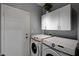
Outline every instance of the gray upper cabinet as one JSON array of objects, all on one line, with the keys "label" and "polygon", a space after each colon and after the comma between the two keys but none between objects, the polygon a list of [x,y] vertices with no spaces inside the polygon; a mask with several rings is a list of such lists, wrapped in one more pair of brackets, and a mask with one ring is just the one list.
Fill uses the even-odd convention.
[{"label": "gray upper cabinet", "polygon": [[67,6],[60,8],[60,22],[59,20],[60,26],[60,30],[71,30],[71,17],[70,19],[71,15],[71,5],[67,5]]},{"label": "gray upper cabinet", "polygon": [[70,4],[68,5],[63,7],[55,10],[56,11],[53,11],[42,16],[42,30],[71,30],[71,22],[70,15],[71,17],[70,12],[71,14],[70,7],[71,7]]},{"label": "gray upper cabinet", "polygon": [[58,23],[59,19],[59,10],[54,10],[56,11],[53,11],[42,16],[42,30],[58,30],[58,26],[59,22]]},{"label": "gray upper cabinet", "polygon": [[46,30],[58,30],[58,26],[59,22],[58,24],[59,18],[59,10],[56,10],[46,15],[47,19],[46,20]]}]

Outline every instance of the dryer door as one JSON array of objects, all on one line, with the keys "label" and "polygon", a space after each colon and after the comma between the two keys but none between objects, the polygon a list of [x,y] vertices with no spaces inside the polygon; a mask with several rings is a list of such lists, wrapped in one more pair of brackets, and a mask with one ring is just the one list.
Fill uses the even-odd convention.
[{"label": "dryer door", "polygon": [[43,54],[41,55],[46,56],[60,56],[57,52],[51,49],[44,49],[43,52]]},{"label": "dryer door", "polygon": [[38,56],[39,54],[38,44],[34,42],[32,42],[31,45],[31,55],[34,56]]},{"label": "dryer door", "polygon": [[37,47],[35,43],[32,43],[32,51],[35,55],[37,52]]}]

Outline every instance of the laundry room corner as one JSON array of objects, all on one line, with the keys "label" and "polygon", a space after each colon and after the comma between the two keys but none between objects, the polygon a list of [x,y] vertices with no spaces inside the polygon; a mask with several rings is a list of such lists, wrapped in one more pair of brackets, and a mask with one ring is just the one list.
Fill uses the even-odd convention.
[{"label": "laundry room corner", "polygon": [[3,56],[79,56],[79,3],[0,3],[0,25],[1,23],[0,28],[0,55]]}]

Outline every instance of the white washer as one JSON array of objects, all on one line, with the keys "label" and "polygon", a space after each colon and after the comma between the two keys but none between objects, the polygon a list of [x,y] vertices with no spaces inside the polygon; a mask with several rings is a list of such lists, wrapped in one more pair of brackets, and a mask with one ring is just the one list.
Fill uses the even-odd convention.
[{"label": "white washer", "polygon": [[76,40],[72,39],[74,40],[65,38],[57,37],[56,36],[51,38],[45,39],[43,40],[42,49],[42,56],[68,56],[75,55],[75,51],[78,41],[79,40]]},{"label": "white washer", "polygon": [[[43,47],[42,50],[43,48],[42,55],[43,56],[69,56],[67,54],[63,53],[60,52],[52,48],[51,48],[45,44],[43,44],[44,49]],[[60,55],[60,53],[61,53],[61,54]]]},{"label": "white washer", "polygon": [[31,38],[31,55],[34,56],[41,56],[41,47],[42,43],[41,45],[43,39],[48,39],[46,38],[52,37],[48,35],[38,34],[36,35],[32,35]]}]

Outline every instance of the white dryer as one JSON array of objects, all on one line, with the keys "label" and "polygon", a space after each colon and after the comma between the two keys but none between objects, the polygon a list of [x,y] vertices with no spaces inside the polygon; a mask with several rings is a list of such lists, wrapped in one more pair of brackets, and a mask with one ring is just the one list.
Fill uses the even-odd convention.
[{"label": "white dryer", "polygon": [[31,55],[34,56],[41,56],[41,47],[42,43],[41,45],[43,39],[48,39],[46,38],[52,37],[48,35],[38,34],[36,35],[32,35],[31,38]]},{"label": "white dryer", "polygon": [[40,44],[41,46],[40,42],[33,39],[31,39],[31,56],[39,56]]},{"label": "white dryer", "polygon": [[75,55],[75,51],[78,41],[79,40],[70,39],[58,37],[54,37],[50,38],[43,40],[42,49],[42,56],[74,56]]}]

